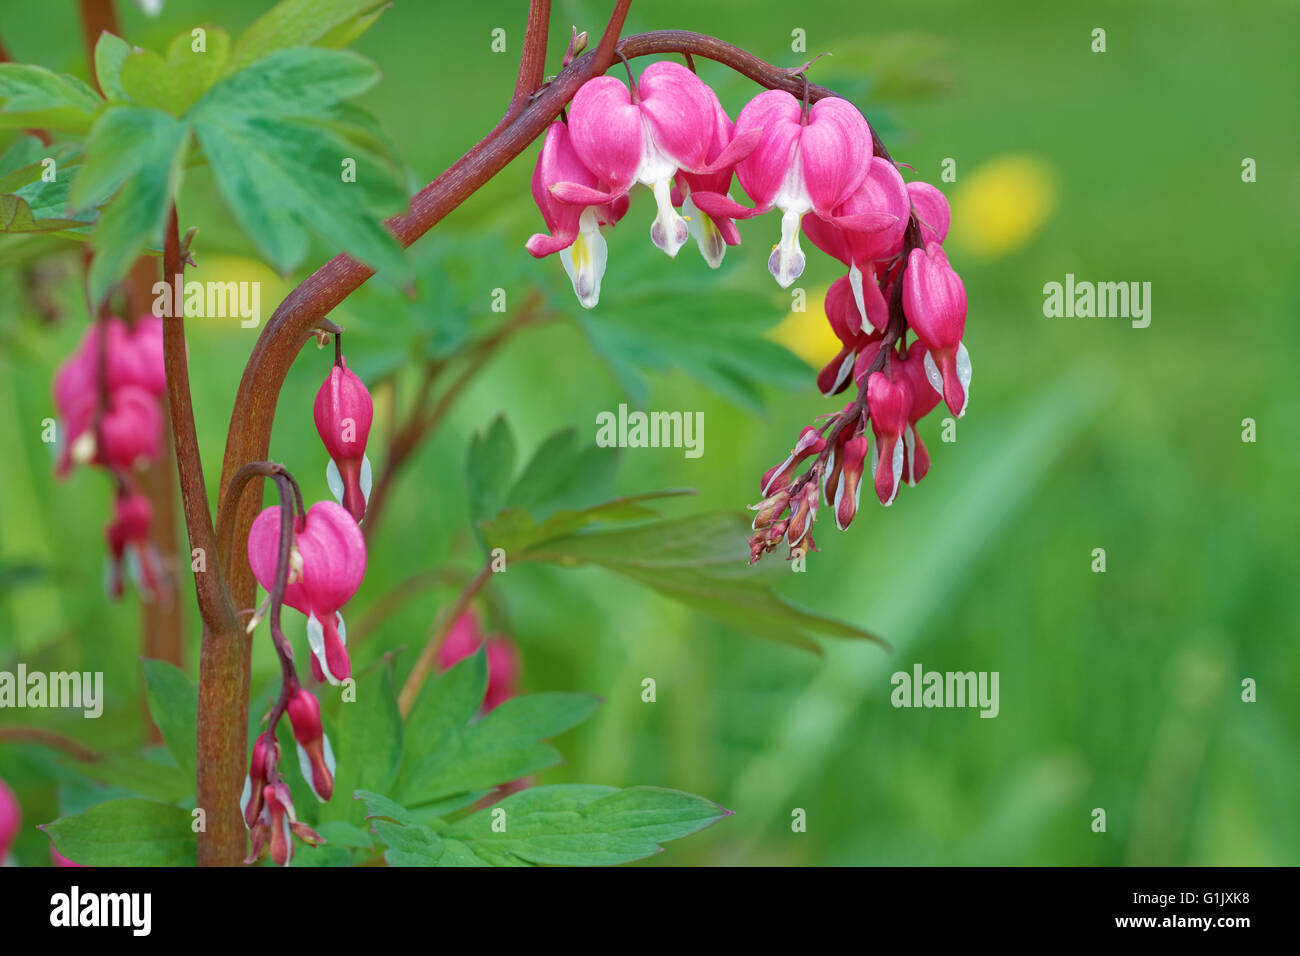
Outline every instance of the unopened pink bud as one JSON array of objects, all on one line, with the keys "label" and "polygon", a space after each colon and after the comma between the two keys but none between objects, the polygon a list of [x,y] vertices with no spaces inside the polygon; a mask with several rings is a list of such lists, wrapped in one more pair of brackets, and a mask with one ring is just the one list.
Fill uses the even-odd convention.
[{"label": "unopened pink bud", "polygon": [[336,765],[334,755],[321,721],[319,704],[315,696],[304,688],[298,687],[291,694],[286,708],[298,748],[300,768],[304,777],[319,800],[323,802],[328,801],[332,795]]},{"label": "unopened pink bud", "polygon": [[317,431],[338,473],[340,487],[331,487],[340,501],[358,523],[363,519],[370,489],[370,477],[365,452],[373,417],[373,401],[363,382],[341,362],[333,366],[315,398],[314,417]]}]

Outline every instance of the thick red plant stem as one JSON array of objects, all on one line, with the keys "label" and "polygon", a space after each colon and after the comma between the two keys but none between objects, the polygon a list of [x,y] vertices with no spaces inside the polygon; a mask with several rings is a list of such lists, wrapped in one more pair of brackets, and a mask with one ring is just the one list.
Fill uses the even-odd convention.
[{"label": "thick red plant stem", "polygon": [[[240,625],[222,578],[197,439],[190,392],[183,314],[164,319],[164,350],[168,398],[185,519],[190,546],[201,554],[203,570],[195,572],[196,597],[204,626],[199,669],[196,806],[205,811],[205,830],[198,834],[197,858],[200,865],[237,865],[242,859],[246,831],[238,811],[238,795],[242,787],[248,713],[248,683],[247,650],[250,639]],[[177,214],[174,205],[168,214],[163,259],[164,280],[173,284],[172,302],[182,301],[184,260],[181,252]],[[233,814],[229,797],[234,792]]]}]

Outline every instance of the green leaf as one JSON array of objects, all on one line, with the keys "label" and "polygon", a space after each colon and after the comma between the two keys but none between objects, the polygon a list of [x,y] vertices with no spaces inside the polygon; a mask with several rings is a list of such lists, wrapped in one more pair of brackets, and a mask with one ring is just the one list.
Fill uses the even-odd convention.
[{"label": "green leaf", "polygon": [[209,90],[195,106],[191,114],[194,119],[221,118],[230,115],[279,119],[325,115],[337,103],[365,92],[379,80],[379,71],[368,59],[349,51],[299,48],[275,53],[223,79]]},{"label": "green leaf", "polygon": [[195,122],[199,140],[210,162],[219,189],[240,224],[278,271],[288,272],[304,260],[309,240],[303,224],[375,269],[387,269],[399,277],[409,272],[402,248],[366,206],[362,192],[340,179],[341,162],[349,153],[337,136],[304,124],[225,115],[219,118],[206,114]]},{"label": "green leaf", "polygon": [[109,801],[95,806],[78,815],[61,818],[40,827],[50,837],[59,853],[73,861],[88,866],[188,866],[196,863],[196,838],[191,829],[192,818],[190,812],[175,806],[146,800],[129,798]]},{"label": "green leaf", "polygon": [[567,536],[593,523],[605,521],[627,521],[658,517],[658,512],[644,506],[641,502],[694,494],[691,489],[675,489],[614,499],[582,509],[564,509],[539,522],[523,509],[510,508],[503,511],[490,521],[480,524],[487,549],[503,548],[509,555],[518,558],[526,557],[531,550],[542,546],[549,541]]},{"label": "green leaf", "polygon": [[85,226],[85,222],[73,219],[59,219],[55,218],[37,219],[28,203],[18,195],[0,195],[0,232],[11,233],[34,233],[60,231]]},{"label": "green leaf", "polygon": [[482,650],[425,687],[412,710],[407,729],[408,749],[394,789],[394,799],[407,806],[417,806],[457,794],[494,787],[560,763],[560,753],[540,740],[559,734],[587,718],[600,701],[592,695],[568,693],[540,693],[510,698],[475,723],[469,723],[481,704],[486,682],[486,653]]},{"label": "green leaf", "polygon": [[657,521],[633,527],[584,532],[538,544],[527,558],[566,565],[595,564],[618,573],[740,631],[818,652],[812,633],[869,640],[888,647],[882,639],[861,628],[798,608],[784,600],[770,588],[771,571],[748,566],[747,526],[736,513],[718,513]]},{"label": "green leaf", "polygon": [[329,45],[342,45],[360,35],[378,13],[375,8],[388,5],[384,0],[283,0],[252,24],[238,39],[228,69],[232,73],[277,50],[323,42]]},{"label": "green leaf", "polygon": [[156,659],[144,659],[142,663],[150,715],[163,737],[163,741],[186,780],[194,781],[196,776],[197,717],[198,700],[197,689],[187,675],[173,664]]},{"label": "green leaf", "polygon": [[506,505],[521,508],[541,517],[561,509],[587,505],[608,495],[618,464],[617,450],[594,445],[578,450],[576,429],[568,428],[551,435],[542,442],[507,496]]},{"label": "green leaf", "polygon": [[120,83],[127,96],[138,105],[155,108],[178,117],[186,113],[220,78],[229,54],[230,40],[225,32],[216,28],[207,28],[203,52],[194,51],[192,34],[187,31],[176,36],[170,44],[165,58],[154,51],[135,49],[127,55],[120,71]]},{"label": "green leaf", "polygon": [[370,834],[358,826],[343,820],[335,820],[320,824],[314,828],[319,835],[331,845],[353,848],[369,848],[373,846],[373,840]]},{"label": "green leaf", "polygon": [[365,819],[384,819],[391,820],[403,825],[415,823],[415,817],[409,810],[387,797],[373,792],[362,790],[356,790],[353,795],[354,800],[363,801],[366,808],[365,813]]},{"label": "green leaf", "polygon": [[75,209],[85,209],[117,191],[113,199],[102,212],[91,241],[94,254],[89,275],[90,301],[100,302],[108,289],[151,243],[160,245],[165,216],[179,187],[189,134],[187,125],[159,110],[117,105],[107,108],[94,125],[87,148],[87,163],[72,185],[69,204]]},{"label": "green leaf", "polygon": [[513,433],[504,416],[499,414],[493,421],[486,433],[475,433],[470,442],[467,459],[467,484],[470,500],[470,522],[477,527],[479,520],[495,514],[502,506],[514,474],[517,451]]},{"label": "green leaf", "polygon": [[475,855],[490,859],[510,858],[532,864],[606,866],[646,858],[664,849],[660,844],[693,834],[727,816],[731,812],[701,797],[677,791],[651,787],[616,788],[586,785],[532,787],[510,796],[446,828],[443,836],[460,842]]},{"label": "green leaf", "polygon": [[[403,731],[389,668],[384,662],[356,680],[356,701],[342,703],[336,720],[333,744],[337,764],[334,791],[345,794],[358,790],[388,792],[401,760]],[[358,824],[363,818],[362,808],[351,801],[332,799],[320,807],[322,820],[346,819]]]},{"label": "green leaf", "polygon": [[188,778],[178,769],[147,758],[133,756],[109,754],[96,761],[70,764],[79,772],[92,780],[139,794],[145,797],[169,803],[180,801],[194,793],[196,782],[193,777]]},{"label": "green leaf", "polygon": [[121,74],[126,61],[131,52],[131,46],[123,39],[106,31],[100,35],[95,47],[93,56],[96,79],[105,96],[111,101],[125,101],[130,98],[121,80]]},{"label": "green leaf", "polygon": [[66,74],[56,74],[40,66],[0,62],[0,128],[39,128],[76,133],[83,133],[90,128],[96,111],[103,103],[102,99],[81,80]]},{"label": "green leaf", "polygon": [[418,824],[400,825],[383,819],[374,821],[373,828],[378,839],[388,846],[384,856],[389,866],[401,867],[428,866],[436,865],[443,852],[442,841],[436,832],[428,826]]}]

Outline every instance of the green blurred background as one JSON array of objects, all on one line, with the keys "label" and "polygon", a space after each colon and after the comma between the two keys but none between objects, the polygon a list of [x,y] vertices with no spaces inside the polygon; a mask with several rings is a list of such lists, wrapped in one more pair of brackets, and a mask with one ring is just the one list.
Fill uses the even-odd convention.
[{"label": "green blurred background", "polygon": [[[810,76],[853,97],[900,160],[950,195],[955,222],[948,253],[967,284],[974,398],[952,444],[939,441],[939,412],[920,429],[933,455],[932,474],[885,511],[869,501],[847,534],[824,517],[807,574],[782,576],[786,598],[875,631],[895,649],[827,639],[822,657],[744,636],[602,571],[519,566],[494,585],[486,616],[521,645],[528,690],[587,689],[606,698],[593,719],[556,741],[567,762],[540,780],[663,785],[704,794],[736,815],[660,856],[671,864],[1300,864],[1297,629],[1297,392],[1287,386],[1300,342],[1295,217],[1300,205],[1295,4],[922,2],[888,7],[809,0],[799,3],[637,2],[626,32],[674,27],[716,34],[786,67],[827,51]],[[96,722],[52,712],[0,713],[0,723],[34,721],[107,749],[140,742],[139,609],[133,598],[107,606],[101,585],[109,490],[104,475],[83,470],[58,484],[38,424],[51,413],[49,378],[84,329],[73,255],[60,292],[67,310],[56,327],[38,322],[12,269],[0,284],[0,444],[5,450],[0,506],[0,668],[105,670],[109,712]],[[593,441],[595,416],[629,397],[571,320],[523,333],[488,366],[400,480],[350,621],[396,581],[428,567],[471,564],[462,463],[470,436],[504,410],[526,449],[568,424]],[[382,66],[384,81],[362,101],[382,119],[418,184],[431,180],[498,120],[513,84],[525,4],[397,2],[355,46]],[[649,377],[644,408],[705,412],[705,456],[635,448],[623,452],[619,491],[694,486],[700,496],[673,511],[740,509],[807,421],[840,406],[817,395],[812,373],[750,396],[725,393],[671,367]],[[522,243],[541,223],[527,191],[535,147],[435,230],[471,264],[447,275],[447,297],[475,329],[491,329],[490,289],[501,284],[517,303],[534,283],[558,291],[570,320],[578,311],[555,261],[532,262]],[[779,225],[773,216],[747,225],[726,279],[760,291],[770,313],[714,293],[719,321],[747,321],[820,365],[831,354],[816,303],[842,268],[807,245],[810,313],[796,316],[763,267]],[[257,331],[198,319],[189,323],[197,426],[213,491],[235,388]],[[615,321],[647,281],[713,282],[692,247],[671,264],[647,255],[648,194],[610,237],[610,263],[594,322]],[[264,315],[276,289],[199,169],[185,180],[182,220],[200,227],[197,278],[264,278]],[[5,6],[0,32],[15,59],[86,75],[73,2]],[[1001,714],[892,708],[889,675],[919,662],[927,669],[1000,672]],[[323,371],[309,349],[282,391],[271,455],[299,473],[309,499],[328,495],[309,408]],[[3,744],[0,771],[22,798],[27,823],[45,822],[92,799],[79,775],[39,748]],[[1151,327],[1111,318],[1044,318],[1042,286],[1069,273],[1080,279],[1151,282]],[[340,308],[353,363],[377,369],[409,335],[438,327],[438,309],[393,320],[379,287]],[[242,30],[266,4],[170,0],[158,21],[124,8],[127,38],[154,49],[200,21]],[[403,672],[450,591],[434,588],[406,606],[354,652],[358,670],[397,647]],[[549,72],[556,71],[570,21],[598,35],[609,3],[556,1]],[[699,68],[734,117],[755,87],[702,60]],[[264,700],[277,666],[261,634],[254,655],[254,706]],[[45,838],[28,827],[15,848],[19,863],[46,862]],[[188,671],[196,673],[198,626],[187,578]],[[656,678],[658,702],[641,702],[643,678]],[[1258,682],[1258,702],[1241,702],[1242,679]],[[507,30],[507,53],[490,52],[495,27]],[[1107,52],[1091,52],[1093,28],[1107,30]],[[1258,162],[1258,182],[1241,181],[1244,157]],[[1259,441],[1242,442],[1242,419],[1255,419]],[[956,182],[938,182],[945,158],[956,160]],[[790,50],[794,29],[806,30],[807,54]],[[791,832],[794,809],[807,811],[807,833]],[[1092,832],[1093,808],[1107,811],[1107,832]],[[1106,548],[1107,573],[1090,571],[1097,547]],[[385,431],[371,435],[377,467]]]}]

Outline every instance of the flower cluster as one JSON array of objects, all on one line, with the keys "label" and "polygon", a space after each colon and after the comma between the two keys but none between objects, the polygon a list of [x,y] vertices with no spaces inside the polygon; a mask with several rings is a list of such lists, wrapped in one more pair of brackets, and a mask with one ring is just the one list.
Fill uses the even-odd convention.
[{"label": "flower cluster", "polygon": [[[782,90],[766,90],[749,101],[733,123],[713,91],[685,66],[658,61],[627,83],[606,75],[586,82],[573,98],[566,121],[557,121],[547,130],[531,187],[550,233],[531,236],[526,249],[537,257],[558,253],[582,306],[596,305],[608,253],[600,228],[616,224],[626,213],[628,192],[638,183],[651,187],[657,204],[650,240],[672,257],[692,235],[709,265],[717,268],[727,247],[741,242],[736,222],[775,210],[781,213],[780,237],[768,258],[768,269],[784,289],[802,275],[806,262],[799,235],[847,267],[847,274],[829,287],[824,308],[841,348],[816,379],[827,397],[856,384],[859,398],[820,425],[805,428],[789,457],[763,475],[750,544],[752,562],[786,542],[793,559],[815,549],[811,533],[821,499],[834,510],[837,527],[845,529],[856,513],[867,455],[880,502],[891,505],[901,482],[913,485],[927,473],[930,458],[914,426],[943,399],[955,417],[965,414],[971,376],[971,362],[964,344],[965,290],[942,250],[950,219],[947,201],[937,187],[921,182],[906,183],[860,112],[843,98],[823,97],[810,105]],[[754,205],[736,203],[729,193],[733,174]]]},{"label": "flower cluster", "polygon": [[289,789],[279,774],[279,747],[274,733],[279,716],[287,713],[296,743],[302,775],[320,802],[332,797],[336,759],[322,724],[318,699],[299,683],[293,664],[292,648],[280,630],[278,614],[281,603],[306,615],[312,671],[317,681],[339,685],[352,675],[341,608],[352,598],[364,578],[367,559],[365,540],[360,528],[370,492],[370,466],[365,451],[373,416],[372,398],[362,381],[346,367],[337,332],[335,361],[315,400],[313,414],[317,430],[330,458],[326,479],[339,502],[321,500],[304,509],[289,498],[287,487],[298,488],[280,466],[264,465],[282,486],[282,503],[265,508],[252,523],[247,544],[248,561],[256,579],[270,593],[272,635],[286,675],[279,700],[269,715],[268,727],[254,745],[243,801],[245,820],[251,835],[250,863],[268,850],[275,863],[285,866],[293,856],[293,834],[313,846],[321,842],[319,836],[297,820]]},{"label": "flower cluster", "polygon": [[164,593],[162,563],[151,541],[152,507],[149,499],[137,490],[133,479],[137,468],[157,461],[162,449],[164,418],[161,401],[166,391],[162,320],[146,314],[130,324],[117,317],[107,317],[89,326],[76,350],[60,365],[53,382],[53,398],[60,418],[63,440],[55,472],[63,478],[77,463],[103,468],[114,477],[116,488],[114,518],[105,531],[110,554],[107,588],[114,598],[122,596],[124,568],[129,568],[143,596],[153,600]]}]

